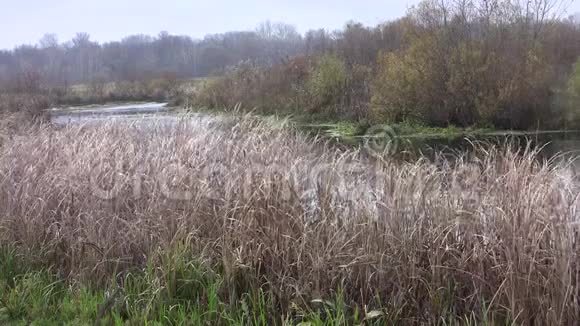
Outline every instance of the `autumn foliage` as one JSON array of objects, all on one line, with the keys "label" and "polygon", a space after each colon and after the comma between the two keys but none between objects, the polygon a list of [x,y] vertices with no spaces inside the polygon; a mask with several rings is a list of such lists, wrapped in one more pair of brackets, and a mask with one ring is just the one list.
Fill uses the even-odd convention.
[{"label": "autumn foliage", "polygon": [[405,18],[372,28],[349,22],[343,31],[329,35],[322,32],[308,34],[308,45],[305,56],[267,67],[240,66],[211,81],[194,96],[194,103],[201,106],[225,108],[240,104],[247,108],[270,112],[311,113],[326,113],[336,118],[367,119],[396,122],[407,121],[436,126],[464,126],[482,125],[510,129],[544,128],[569,126],[577,122],[570,118],[573,106],[561,104],[562,93],[568,97],[577,90],[573,67],[580,53],[580,26],[577,20],[560,18],[559,2],[551,0],[536,1],[532,4],[508,0],[450,1],[426,0],[410,10]]}]

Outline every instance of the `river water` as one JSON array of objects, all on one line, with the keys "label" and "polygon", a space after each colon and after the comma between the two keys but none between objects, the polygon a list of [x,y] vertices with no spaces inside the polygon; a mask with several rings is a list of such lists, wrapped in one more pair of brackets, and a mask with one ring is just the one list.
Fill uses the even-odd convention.
[{"label": "river water", "polygon": [[[452,155],[474,149],[474,143],[501,144],[508,142],[515,144],[523,150],[528,145],[541,148],[540,157],[546,159],[562,154],[567,158],[580,156],[580,132],[571,132],[551,131],[553,132],[509,133],[493,133],[486,135],[454,137],[422,137],[418,136],[394,138],[398,154],[403,153],[410,157],[426,156],[431,157],[437,153],[444,153]],[[136,103],[132,104],[108,105],[94,105],[82,107],[59,108],[51,110],[51,121],[57,125],[64,125],[72,123],[90,123],[117,120],[130,120],[159,123],[176,121],[177,114],[172,112],[166,103]],[[362,138],[357,141],[362,145],[366,140]],[[201,113],[196,117],[202,117]]]},{"label": "river water", "polygon": [[562,158],[573,158],[580,155],[580,132],[554,131],[552,132],[507,133],[493,133],[485,135],[469,136],[464,136],[452,138],[441,137],[429,138],[412,138],[408,139],[402,138],[400,141],[402,149],[411,149],[427,156],[431,156],[435,153],[448,153],[452,155],[456,153],[467,152],[471,151],[478,144],[492,144],[502,146],[506,144],[510,144],[523,151],[526,147],[539,149],[539,157],[543,159],[550,159],[556,156],[562,156]]},{"label": "river water", "polygon": [[94,105],[82,107],[58,108],[50,110],[51,118],[51,122],[58,125],[64,125],[72,123],[86,123],[121,119],[125,120],[130,119],[155,119],[174,118],[169,115],[170,110],[167,106],[167,103],[135,103],[133,104],[109,105]]}]

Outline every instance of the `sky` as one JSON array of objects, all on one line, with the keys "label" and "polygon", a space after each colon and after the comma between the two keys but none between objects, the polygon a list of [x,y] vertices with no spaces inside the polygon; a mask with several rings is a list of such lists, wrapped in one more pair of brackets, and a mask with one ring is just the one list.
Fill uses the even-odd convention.
[{"label": "sky", "polygon": [[[161,31],[198,38],[210,34],[241,30],[252,30],[260,23],[268,19],[275,22],[280,21],[295,25],[301,33],[313,28],[341,29],[347,21],[352,20],[372,25],[403,16],[409,8],[420,0],[210,0],[206,1],[184,0],[0,0],[0,49],[10,49],[17,45],[26,44],[35,44],[46,33],[55,33],[61,42],[70,40],[78,32],[88,32],[92,39],[101,42],[119,40],[128,35],[139,34],[157,35]],[[580,12],[580,0],[568,0],[573,2],[567,11],[571,13]]]}]

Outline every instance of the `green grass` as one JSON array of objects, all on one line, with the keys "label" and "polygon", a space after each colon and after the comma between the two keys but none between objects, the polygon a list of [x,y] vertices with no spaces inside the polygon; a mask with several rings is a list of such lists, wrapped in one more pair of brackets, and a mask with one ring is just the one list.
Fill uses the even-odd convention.
[{"label": "green grass", "polygon": [[[317,299],[307,303],[292,302],[286,311],[282,314],[273,294],[263,289],[251,289],[224,297],[229,283],[216,269],[208,268],[203,261],[190,257],[184,247],[162,252],[155,263],[151,261],[146,269],[112,277],[109,286],[95,288],[81,282],[67,282],[48,268],[33,268],[34,264],[14,250],[5,246],[0,249],[0,324],[5,325],[295,325],[307,326],[338,325],[396,325],[403,321],[400,316],[387,314],[385,309],[370,309],[366,307],[350,307],[344,301],[341,289],[332,300]],[[451,319],[443,324],[453,325],[476,320],[475,314],[460,320]]]},{"label": "green grass", "polygon": [[[348,143],[355,137],[361,137],[365,136],[368,129],[373,126],[378,126],[382,125],[390,127],[398,136],[408,138],[440,138],[453,139],[468,136],[472,136],[483,135],[491,133],[509,133],[509,131],[504,131],[484,126],[482,127],[478,126],[462,128],[451,125],[444,127],[432,127],[413,122],[393,123],[374,123],[366,120],[360,121],[340,119],[335,115],[326,113],[296,114],[281,112],[273,114],[264,114],[257,111],[249,111],[254,114],[264,117],[270,121],[274,121],[278,120],[290,122],[300,129],[308,131],[313,131],[336,138]],[[224,116],[238,116],[245,113],[240,108],[232,110],[224,110],[201,108],[189,108],[190,111],[200,112],[210,114]]]},{"label": "green grass", "polygon": [[32,268],[31,262],[11,249],[2,246],[0,255],[0,325],[91,325],[96,322],[105,325],[156,325],[160,324],[177,325],[271,325],[275,324],[328,325],[343,325],[375,320],[381,324],[387,322],[386,315],[379,310],[365,312],[357,308],[351,309],[342,301],[340,291],[335,301],[315,300],[308,305],[293,303],[286,315],[280,315],[273,294],[261,289],[251,289],[225,298],[223,294],[228,283],[221,274],[206,267],[203,261],[189,257],[183,246],[160,254],[155,268],[153,261],[143,270],[112,277],[109,287],[92,288],[82,283],[70,284],[61,279],[49,269]]}]

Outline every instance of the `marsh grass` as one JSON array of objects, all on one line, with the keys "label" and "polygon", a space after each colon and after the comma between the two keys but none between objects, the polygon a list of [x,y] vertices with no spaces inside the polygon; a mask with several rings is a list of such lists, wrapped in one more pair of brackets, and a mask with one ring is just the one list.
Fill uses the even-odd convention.
[{"label": "marsh grass", "polygon": [[[0,244],[10,252],[5,257],[24,257],[27,262],[15,264],[3,259],[2,309],[13,320],[28,320],[47,315],[40,310],[66,306],[61,302],[86,302],[85,310],[69,312],[87,320],[97,319],[116,323],[153,321],[192,324],[281,324],[285,323],[342,324],[368,323],[387,324],[505,324],[514,323],[571,324],[580,317],[578,305],[577,209],[578,187],[565,163],[539,161],[535,150],[518,151],[509,146],[480,146],[474,153],[434,162],[421,159],[413,163],[372,159],[357,150],[336,150],[286,127],[275,128],[249,116],[224,123],[187,117],[175,123],[130,123],[118,122],[59,128],[40,126],[24,137],[13,138],[0,149]],[[44,298],[36,312],[19,304],[40,297]],[[31,289],[44,288],[55,283],[57,299]],[[22,299],[17,294],[31,292]]]},{"label": "marsh grass", "polygon": [[34,93],[21,93],[17,94],[0,92],[0,113],[3,119],[6,117],[6,114],[11,113],[17,116],[22,116],[30,120],[44,117],[46,109],[49,109],[52,102],[52,98],[45,94],[36,92]]}]

